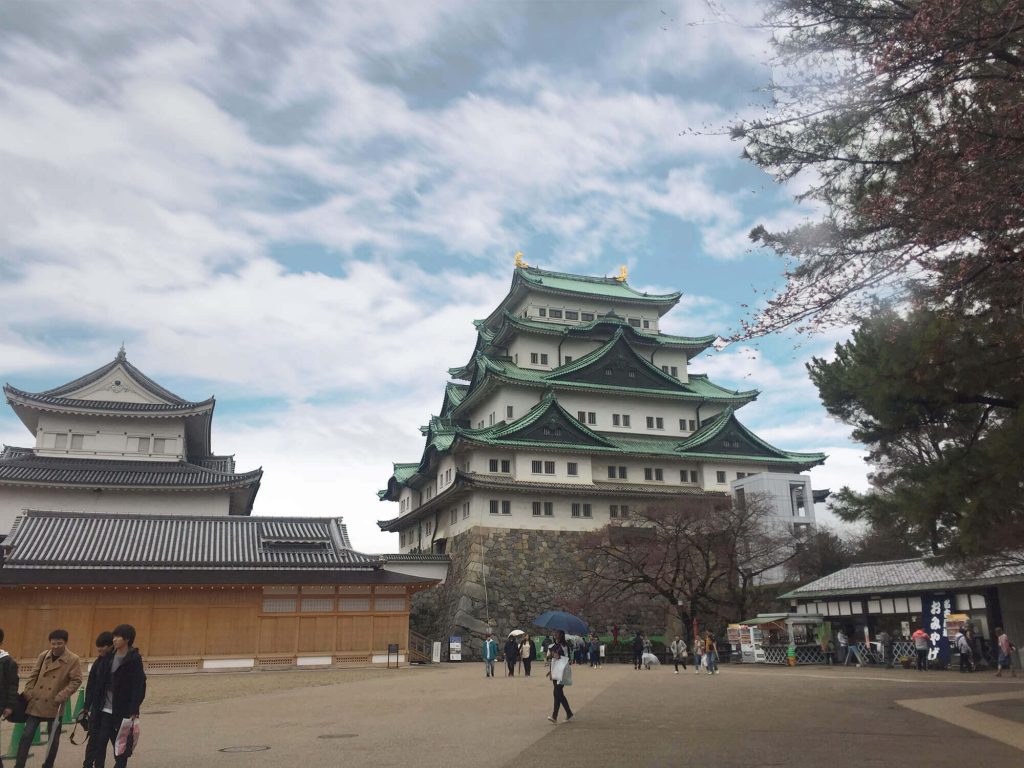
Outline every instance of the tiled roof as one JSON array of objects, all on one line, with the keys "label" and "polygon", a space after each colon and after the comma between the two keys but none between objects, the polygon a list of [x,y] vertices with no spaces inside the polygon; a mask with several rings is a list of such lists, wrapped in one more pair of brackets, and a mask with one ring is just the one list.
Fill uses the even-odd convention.
[{"label": "tiled roof", "polygon": [[[758,390],[733,391],[713,383],[704,374],[689,375],[687,382],[678,382],[679,386],[673,390],[639,388],[586,382],[577,382],[558,378],[571,368],[577,368],[577,361],[553,370],[539,370],[520,367],[510,360],[495,359],[482,354],[477,357],[477,364],[484,372],[517,384],[551,387],[568,390],[582,389],[619,394],[651,394],[661,397],[744,404],[757,398]],[[480,383],[474,382],[472,390],[480,388]],[[664,373],[657,368],[659,374]]]},{"label": "tiled roof", "polygon": [[899,560],[856,564],[802,586],[781,596],[785,598],[820,597],[843,594],[872,593],[889,593],[930,588],[935,589],[945,589],[1014,581],[1024,581],[1024,562],[986,568],[976,572],[968,571],[951,564],[930,564],[924,559],[905,559]]},{"label": "tiled roof", "polygon": [[262,476],[262,469],[238,474],[220,471],[188,462],[129,461],[38,456],[32,451],[16,453],[7,449],[0,459],[0,484],[34,484],[54,486],[85,486],[92,487],[202,489],[243,487],[258,484]]},{"label": "tiled roof", "polygon": [[11,533],[2,545],[5,555],[1,569],[54,568],[88,569],[106,567],[122,569],[165,569],[182,570],[216,568],[221,569],[280,568],[352,568],[373,569],[380,558],[352,551],[340,520],[328,518],[279,518],[166,516],[35,512],[28,512],[17,520]]},{"label": "tiled roof", "polygon": [[728,498],[728,494],[704,490],[700,487],[692,486],[617,483],[613,482],[589,484],[545,482],[525,482],[502,476],[472,473],[464,473],[460,471],[451,485],[424,504],[408,513],[388,520],[381,520],[377,523],[381,530],[394,532],[414,521],[430,515],[438,508],[443,508],[469,489],[483,489],[503,493],[564,495],[581,498],[604,498],[625,500],[638,499],[652,501],[677,499],[683,497]]},{"label": "tiled roof", "polygon": [[55,388],[34,394],[43,397],[59,398],[78,390],[100,380],[119,365],[141,386],[151,394],[172,404],[181,405],[197,405],[190,402],[159,385],[128,361],[122,347],[113,361],[77,379]]},{"label": "tiled roof", "polygon": [[159,403],[146,403],[75,399],[56,396],[45,393],[30,393],[5,384],[4,392],[8,400],[14,402],[30,406],[59,408],[65,410],[92,412],[118,412],[137,413],[152,417],[186,414],[190,412],[205,412],[213,409],[215,402],[213,398],[201,402]]},{"label": "tiled roof", "polygon": [[573,324],[552,322],[518,316],[505,310],[502,317],[502,326],[494,332],[489,331],[482,321],[473,321],[484,340],[489,341],[501,336],[506,327],[557,336],[585,336],[593,333],[595,329],[603,327],[620,327],[630,334],[631,340],[664,346],[683,347],[691,351],[691,356],[711,345],[717,337],[713,335],[698,337],[687,337],[658,333],[645,332],[629,324],[628,320],[617,315],[613,312],[597,317],[592,321]]},{"label": "tiled roof", "polygon": [[654,303],[677,302],[681,295],[680,291],[667,294],[648,294],[634,289],[625,281],[621,281],[614,277],[603,277],[585,276],[544,270],[536,267],[516,268],[515,275],[532,285],[556,291],[602,297],[646,301]]}]

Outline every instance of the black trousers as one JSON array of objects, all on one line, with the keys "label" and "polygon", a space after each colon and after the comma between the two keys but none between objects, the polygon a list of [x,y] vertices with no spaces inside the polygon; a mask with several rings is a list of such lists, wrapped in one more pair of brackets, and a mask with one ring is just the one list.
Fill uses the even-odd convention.
[{"label": "black trousers", "polygon": [[89,731],[87,740],[85,746],[85,753],[84,757],[83,768],[95,768],[95,766],[104,764],[106,747],[108,742],[99,732],[101,727],[101,719],[98,715],[90,718],[89,723]]},{"label": "black trousers", "polygon": [[508,676],[514,676],[516,662],[515,658],[507,658],[506,663],[508,671]]},{"label": "black trousers", "polygon": [[681,663],[685,672],[687,668],[685,655],[684,657],[674,658],[674,667],[677,672]]},{"label": "black trousers", "polygon": [[928,668],[927,661],[928,649],[916,649],[916,668],[920,671],[926,671]]},{"label": "black trousers", "polygon": [[523,662],[524,674],[526,677],[530,677],[532,660],[529,656],[522,659]]},{"label": "black trousers", "polygon": [[961,672],[972,672],[971,654],[961,652],[959,655],[959,668]]},{"label": "black trousers", "polygon": [[567,719],[572,717],[572,711],[564,693],[564,687],[561,683],[553,681],[553,692],[554,702],[552,718],[557,719],[560,707],[564,708]]},{"label": "black trousers", "polygon": [[[25,768],[28,755],[35,734],[41,723],[45,722],[49,723],[49,731],[52,737],[54,726],[54,719],[39,718],[31,715],[27,715],[24,730],[19,742],[15,762],[15,768]],[[59,747],[59,742],[53,746],[54,759],[56,759],[56,754]],[[43,768],[53,768],[53,763],[43,762]],[[45,751],[49,751],[49,745],[45,745]],[[0,745],[1,750],[4,745]]]},{"label": "black trousers", "polygon": [[[105,764],[108,742],[113,748],[121,722],[121,718],[115,719],[112,714],[103,712],[100,717],[98,730],[94,733],[90,733],[90,745],[94,737],[96,740],[94,768],[105,768]],[[125,754],[115,757],[114,768],[126,768],[131,749]]]},{"label": "black trousers", "polygon": [[633,656],[634,664],[635,668],[639,670],[642,665],[642,651],[634,651]]}]

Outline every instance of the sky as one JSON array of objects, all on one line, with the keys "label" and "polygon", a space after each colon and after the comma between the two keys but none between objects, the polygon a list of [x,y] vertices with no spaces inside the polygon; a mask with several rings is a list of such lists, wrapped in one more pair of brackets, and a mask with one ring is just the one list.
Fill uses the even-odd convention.
[{"label": "sky", "polygon": [[[661,325],[666,333],[728,336],[768,290],[781,285],[782,261],[752,246],[746,234],[757,224],[782,229],[816,215],[746,160],[723,128],[736,119],[763,113],[771,73],[768,34],[757,26],[762,4],[740,0],[657,2],[313,2],[147,3],[103,1],[0,3],[0,380],[30,391],[52,388],[111,361],[123,341],[130,361],[177,394],[197,401],[216,394],[213,450],[236,455],[238,470],[265,469],[254,515],[343,516],[356,549],[367,552],[396,551],[397,534],[381,534],[375,522],[397,515],[397,505],[377,501],[395,462],[418,461],[423,448],[419,427],[440,410],[447,368],[467,362],[476,336],[471,320],[486,316],[508,291],[516,250],[535,266],[584,274],[612,275],[624,264],[636,289],[685,294]],[[830,459],[811,473],[814,488],[868,487],[864,452],[822,408],[803,365],[813,356],[827,356],[848,331],[839,329],[806,339],[783,335],[703,353],[690,366],[726,386],[763,392],[738,417],[766,440],[789,451],[825,451]],[[7,407],[0,414],[0,443],[30,445],[32,437]]]}]

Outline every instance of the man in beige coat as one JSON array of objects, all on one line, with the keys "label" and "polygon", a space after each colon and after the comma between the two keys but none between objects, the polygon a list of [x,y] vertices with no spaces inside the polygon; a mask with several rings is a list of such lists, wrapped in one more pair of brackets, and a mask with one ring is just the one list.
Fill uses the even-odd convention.
[{"label": "man in beige coat", "polygon": [[[67,701],[82,684],[80,657],[66,649],[68,631],[57,629],[49,634],[50,649],[40,654],[22,692],[28,700],[26,710],[27,716],[24,730],[18,746],[15,768],[24,768],[33,738],[41,722],[49,721],[51,734],[54,728],[53,720],[57,717],[60,705]],[[49,760],[55,760],[57,750],[55,745],[48,753]],[[53,762],[43,762],[43,768],[53,768]]]}]

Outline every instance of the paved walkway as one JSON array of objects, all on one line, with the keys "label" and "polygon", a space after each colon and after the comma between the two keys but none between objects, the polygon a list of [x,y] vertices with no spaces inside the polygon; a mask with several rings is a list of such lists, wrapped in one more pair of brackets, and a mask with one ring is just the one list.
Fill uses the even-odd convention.
[{"label": "paved walkway", "polygon": [[[1024,764],[1024,681],[980,675],[854,669],[737,667],[726,665],[720,675],[673,674],[670,666],[639,672],[624,664],[599,669],[578,668],[568,695],[577,716],[574,722],[552,725],[545,720],[551,706],[551,685],[543,676],[543,667],[531,678],[484,678],[481,663],[398,669],[370,677],[354,673],[354,681],[266,692],[276,672],[235,675],[196,674],[187,678],[199,693],[222,684],[237,692],[249,678],[260,693],[203,703],[159,705],[164,676],[150,677],[154,706],[143,708],[143,743],[130,765],[140,768],[258,766],[356,766],[426,768],[477,765],[508,768],[552,762],[560,768],[684,766],[753,768],[757,766],[961,766],[965,763],[1004,766]],[[62,743],[57,768],[81,765],[81,748]]]}]

